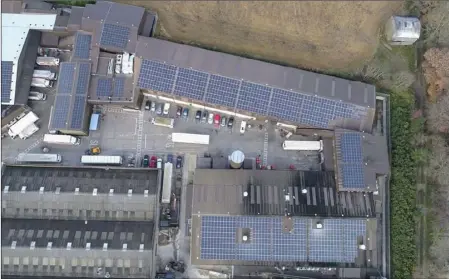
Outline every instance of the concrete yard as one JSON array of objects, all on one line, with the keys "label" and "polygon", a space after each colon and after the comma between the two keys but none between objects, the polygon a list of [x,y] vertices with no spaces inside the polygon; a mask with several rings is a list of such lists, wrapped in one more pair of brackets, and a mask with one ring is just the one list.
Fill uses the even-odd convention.
[{"label": "concrete yard", "polygon": [[[99,145],[103,155],[121,155],[127,159],[132,157],[137,158],[139,163],[144,155],[155,155],[163,157],[168,154],[180,155],[187,154],[195,154],[201,156],[208,152],[213,156],[227,156],[237,149],[243,151],[248,159],[261,155],[263,165],[273,165],[280,169],[288,168],[292,164],[299,169],[315,169],[319,167],[318,156],[312,156],[293,151],[284,151],[281,146],[283,140],[280,136],[275,124],[251,121],[252,128],[247,130],[243,136],[239,132],[241,120],[236,118],[233,128],[222,127],[215,129],[213,125],[204,123],[195,123],[195,109],[191,107],[188,119],[176,118],[174,129],[156,126],[151,123],[151,119],[156,113],[145,110],[137,111],[130,111],[114,106],[102,107],[104,118],[100,122],[99,131],[91,131],[89,137],[82,137],[80,146],[54,145],[47,145],[42,142],[43,135],[48,132],[49,113],[55,96],[49,95],[46,102],[34,102],[29,104],[41,119],[37,122],[41,130],[26,140],[5,138],[2,147],[2,160],[13,164],[18,153],[41,153],[44,146],[49,147],[51,153],[60,153],[63,158],[63,165],[80,165],[80,158],[90,146]],[[201,145],[172,143],[171,138],[172,132],[210,134],[210,142],[209,146]],[[170,117],[176,117],[176,105],[172,104],[170,110]],[[265,125],[261,130],[259,124]]]}]

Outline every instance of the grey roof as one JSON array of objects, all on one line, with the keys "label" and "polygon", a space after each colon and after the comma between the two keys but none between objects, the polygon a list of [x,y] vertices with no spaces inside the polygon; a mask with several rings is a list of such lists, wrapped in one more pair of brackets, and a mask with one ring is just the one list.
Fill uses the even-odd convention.
[{"label": "grey roof", "polygon": [[[336,126],[365,131],[371,131],[375,105],[375,86],[359,82],[346,80],[338,78],[297,69],[290,68],[203,49],[162,40],[140,36],[137,43],[136,55],[142,59],[138,87],[150,89],[173,94],[172,86],[158,88],[151,85],[162,81],[151,79],[148,72],[145,68],[146,61],[157,61],[163,64],[175,66],[163,75],[164,67],[154,70],[162,74],[161,79],[166,78],[168,83],[177,84],[176,75],[169,75],[172,71],[177,72],[183,69],[191,69],[212,75],[216,75],[231,78],[238,82],[242,81],[259,84],[269,91],[274,89],[293,96],[288,98],[299,98],[322,97],[311,101],[320,103],[327,111],[329,108],[330,119],[336,123],[328,122],[326,126]],[[242,94],[248,94],[238,87],[239,94],[230,98],[238,100],[226,105],[232,109],[248,110],[245,105],[238,106]],[[208,99],[208,93],[211,89],[206,86],[200,86],[193,81],[191,87],[202,87],[205,92],[189,98],[201,102]],[[344,116],[333,115],[339,103],[353,106],[347,109],[352,111]],[[273,93],[263,97],[267,102],[261,111],[254,112],[264,115],[270,111],[270,100]],[[308,123],[294,116],[290,119],[283,119],[278,115],[277,118],[291,122],[304,124],[314,127],[313,123]],[[324,112],[315,112],[311,111],[323,116]],[[184,98],[183,94],[175,94]],[[334,100],[334,102],[326,101],[327,100]],[[325,108],[327,102],[329,107]],[[293,111],[294,107],[288,109]]]},{"label": "grey roof", "polygon": [[337,172],[337,182],[339,191],[373,191],[377,190],[376,181],[378,175],[384,175],[389,173],[389,163],[387,143],[386,138],[383,136],[338,129],[335,132],[335,148]]},{"label": "grey roof", "polygon": [[[240,170],[218,169],[195,169],[192,205],[192,212],[201,212],[201,214],[252,215],[271,215],[282,216],[287,213],[293,216],[317,216],[340,217],[360,217],[375,216],[374,200],[372,193],[348,192],[338,192],[335,183],[334,172],[291,171],[287,170]],[[302,193],[302,189],[307,189],[307,194]],[[244,197],[245,190],[249,195]]]},{"label": "grey roof", "polygon": [[58,80],[56,91],[57,94],[51,116],[50,129],[54,130],[73,131],[81,131],[85,132],[87,129],[86,125],[87,109],[87,96],[91,70],[91,62],[64,62],[60,64]]},{"label": "grey roof", "polygon": [[153,222],[126,222],[104,221],[80,221],[23,219],[16,219],[2,218],[2,246],[11,246],[15,240],[16,247],[30,247],[34,241],[35,248],[47,248],[51,241],[51,249],[66,249],[68,244],[71,243],[71,249],[82,248],[86,248],[86,244],[90,243],[90,250],[103,249],[105,243],[107,243],[107,249],[120,250],[123,248],[123,244],[127,244],[127,250],[139,250],[141,244],[144,244],[144,249],[152,249],[152,242]]},{"label": "grey roof", "polygon": [[22,2],[20,1],[10,1],[6,0],[1,2],[1,13],[20,13],[22,10]]},{"label": "grey roof", "polygon": [[82,19],[84,11],[84,7],[79,7],[73,6],[71,9],[71,11],[69,19],[67,25],[68,31],[72,31],[79,30],[81,27]]},{"label": "grey roof", "polygon": [[74,193],[77,187],[80,193],[92,193],[95,187],[98,194],[108,194],[110,189],[114,189],[114,194],[127,194],[131,188],[133,195],[142,195],[146,189],[150,195],[157,193],[157,182],[158,172],[154,171],[128,168],[116,168],[110,167],[108,171],[102,168],[78,167],[68,167],[58,166],[53,167],[31,166],[6,166],[2,178],[2,192],[6,186],[10,186],[8,192],[21,191],[22,186],[26,186],[26,192],[38,192],[42,186],[45,192],[54,192],[59,188],[60,193]]}]

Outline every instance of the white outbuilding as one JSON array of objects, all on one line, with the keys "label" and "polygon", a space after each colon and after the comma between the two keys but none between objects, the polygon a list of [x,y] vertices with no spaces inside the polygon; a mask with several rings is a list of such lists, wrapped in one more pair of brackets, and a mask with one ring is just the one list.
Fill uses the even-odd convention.
[{"label": "white outbuilding", "polygon": [[388,21],[385,27],[385,32],[387,41],[392,45],[411,45],[419,39],[421,31],[421,24],[419,19],[415,17],[392,16]]}]

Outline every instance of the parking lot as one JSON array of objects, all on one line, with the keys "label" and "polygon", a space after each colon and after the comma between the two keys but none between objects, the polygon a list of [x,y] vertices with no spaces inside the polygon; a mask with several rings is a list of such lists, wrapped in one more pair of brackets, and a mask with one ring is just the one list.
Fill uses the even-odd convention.
[{"label": "parking lot", "polygon": [[[48,124],[50,109],[54,100],[54,95],[49,94],[47,101],[41,101],[31,102],[30,105],[40,118],[38,125],[41,129],[27,140],[5,138],[2,147],[3,161],[13,162],[18,153],[24,152],[33,153],[41,153],[44,146],[50,148],[50,153],[58,153],[62,155],[64,165],[80,165],[80,156],[91,146],[100,146],[102,155],[121,155],[127,158],[135,157],[138,163],[144,155],[155,155],[164,158],[168,154],[180,155],[189,154],[196,154],[202,156],[205,152],[215,156],[227,156],[237,149],[243,151],[247,158],[254,158],[260,154],[263,165],[272,165],[279,169],[285,169],[292,165],[299,169],[319,169],[318,156],[291,151],[283,151],[282,146],[283,141],[275,124],[262,122],[249,121],[250,126],[243,135],[239,130],[242,119],[236,118],[232,128],[219,126],[218,129],[211,124],[195,121],[196,108],[189,108],[188,118],[177,117],[176,112],[177,108],[176,104],[171,104],[168,117],[174,117],[175,121],[173,129],[153,125],[150,120],[157,115],[153,111],[145,110],[143,105],[141,111],[129,111],[113,106],[102,106],[103,115],[98,131],[91,131],[89,137],[82,137],[81,144],[77,146],[57,145],[45,145],[42,141],[43,135],[48,132]],[[170,138],[172,132],[206,134],[210,135],[210,145],[204,145],[173,143]]]}]

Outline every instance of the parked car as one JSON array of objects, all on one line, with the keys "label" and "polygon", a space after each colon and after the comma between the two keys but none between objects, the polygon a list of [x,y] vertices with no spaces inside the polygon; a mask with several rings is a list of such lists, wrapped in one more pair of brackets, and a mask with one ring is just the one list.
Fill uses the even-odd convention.
[{"label": "parked car", "polygon": [[219,128],[220,122],[220,115],[218,114],[217,113],[214,117],[214,126],[215,128]]},{"label": "parked car", "polygon": [[170,103],[165,103],[164,106],[163,113],[164,115],[168,115],[170,110]]},{"label": "parked car", "polygon": [[177,117],[181,116],[183,108],[180,106],[177,107],[177,112],[176,113]]},{"label": "parked car", "polygon": [[182,167],[182,163],[183,159],[181,156],[178,156],[176,160],[176,168],[178,168],[178,169]]},{"label": "parked car", "polygon": [[189,110],[188,108],[184,108],[182,112],[182,118],[188,119],[186,118],[188,118]]},{"label": "parked car", "polygon": [[162,104],[160,103],[159,102],[156,106],[156,114],[161,115],[162,113]]},{"label": "parked car", "polygon": [[230,117],[227,124],[229,128],[232,128],[233,126],[234,121],[234,117]]},{"label": "parked car", "polygon": [[149,165],[149,157],[148,155],[144,155],[144,157],[142,161],[142,167],[148,167]]},{"label": "parked car", "polygon": [[241,124],[240,129],[240,133],[243,134],[245,133],[246,129],[247,123],[246,121],[242,121]]},{"label": "parked car", "polygon": [[204,111],[202,114],[202,117],[201,122],[203,123],[207,123],[208,115],[208,111]]},{"label": "parked car", "polygon": [[227,123],[227,119],[224,115],[221,119],[221,126],[224,127],[225,127]]},{"label": "parked car", "polygon": [[214,114],[213,113],[209,113],[208,122],[208,124],[213,124]]},{"label": "parked car", "polygon": [[197,122],[201,121],[201,118],[202,114],[200,110],[199,110],[196,112],[195,119]]},{"label": "parked car", "polygon": [[153,102],[151,102],[151,106],[150,111],[154,112],[156,109],[156,104],[153,100]]},{"label": "parked car", "polygon": [[145,106],[145,110],[150,110],[151,106],[151,104],[152,102],[148,100],[147,102],[146,100]]},{"label": "parked car", "polygon": [[171,154],[167,154],[167,162],[173,163],[173,155]]},{"label": "parked car", "polygon": [[162,159],[161,158],[157,158],[157,168],[160,169],[162,168]]},{"label": "parked car", "polygon": [[151,156],[150,162],[149,165],[150,168],[156,168],[157,166],[157,157],[155,156]]}]

